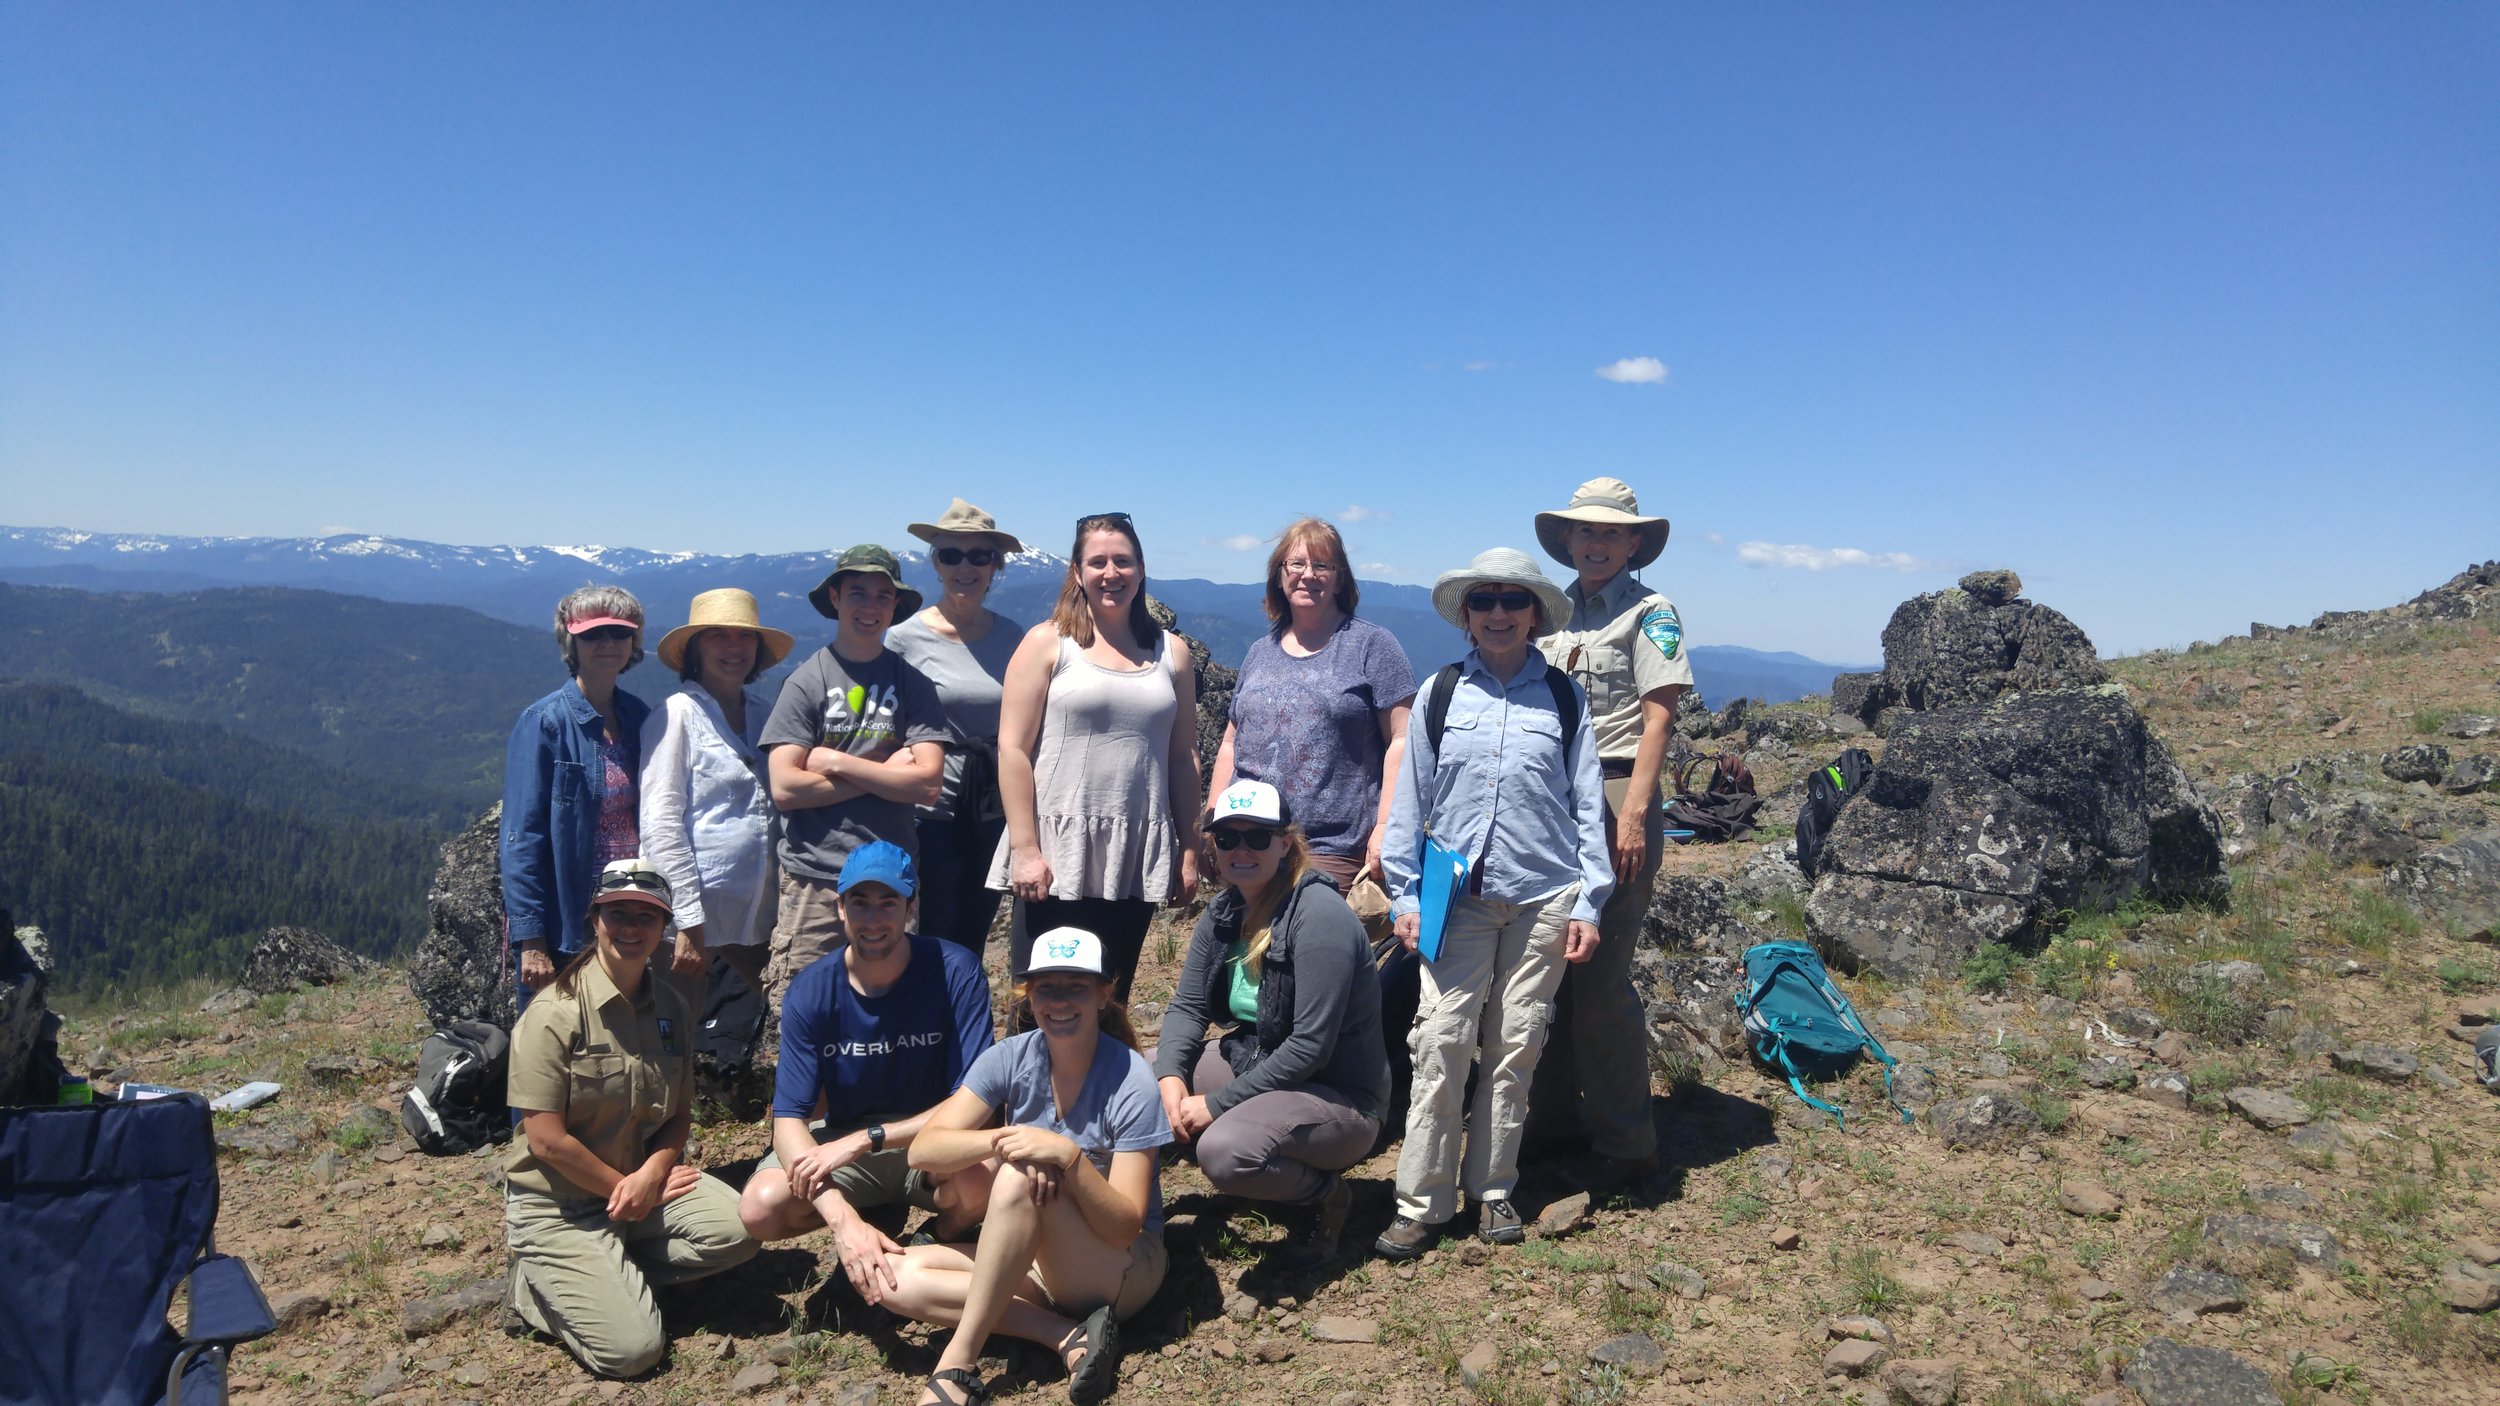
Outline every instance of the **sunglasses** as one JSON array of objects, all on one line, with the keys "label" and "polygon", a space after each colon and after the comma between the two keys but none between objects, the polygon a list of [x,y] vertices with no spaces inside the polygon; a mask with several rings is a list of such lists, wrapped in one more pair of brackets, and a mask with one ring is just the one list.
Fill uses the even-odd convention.
[{"label": "sunglasses", "polygon": [[600,643],[608,643],[630,641],[638,632],[631,627],[619,625],[602,625],[581,632],[574,637],[579,640]]},{"label": "sunglasses", "polygon": [[1535,596],[1529,591],[1486,592],[1469,593],[1464,600],[1465,609],[1477,613],[1488,613],[1497,608],[1513,613],[1524,613],[1535,603]]},{"label": "sunglasses", "polygon": [[966,549],[951,547],[939,547],[934,550],[933,556],[940,565],[951,566],[968,563],[977,567],[990,566],[999,560],[999,554],[995,549],[987,548]]},{"label": "sunglasses", "polygon": [[1089,524],[1114,523],[1122,528],[1133,529],[1132,518],[1127,512],[1111,511],[1085,515],[1078,520],[1078,528],[1083,529]]},{"label": "sunglasses", "polygon": [[1266,829],[1255,829],[1215,828],[1210,833],[1212,842],[1219,851],[1231,851],[1245,846],[1255,852],[1264,852],[1270,848],[1274,832]]}]

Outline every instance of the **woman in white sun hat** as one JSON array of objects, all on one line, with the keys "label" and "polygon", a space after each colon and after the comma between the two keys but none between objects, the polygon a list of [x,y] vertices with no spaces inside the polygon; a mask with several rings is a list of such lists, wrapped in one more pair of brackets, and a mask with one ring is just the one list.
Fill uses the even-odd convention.
[{"label": "woman in white sun hat", "polygon": [[1155,1083],[1106,968],[1103,943],[1091,932],[1062,926],[1035,937],[1017,999],[1030,1007],[1034,1028],[999,1041],[975,1060],[957,1091],[931,1113],[908,1149],[912,1167],[944,1176],[987,1161],[997,1168],[976,1246],[919,1245],[890,1256],[896,1287],[885,1294],[885,1306],[923,1322],[954,1327],[920,1400],[920,1406],[968,1406],[987,1397],[977,1368],[987,1338],[996,1331],[1053,1348],[1070,1372],[1069,1397],[1082,1406],[1107,1396],[1116,1380],[1119,1324],[1151,1300],[1167,1272],[1158,1158],[1172,1135]]},{"label": "woman in white sun hat", "polygon": [[910,523],[906,531],[930,545],[929,559],[940,589],[933,603],[888,631],[887,646],[934,683],[957,741],[947,749],[940,799],[918,811],[918,861],[921,880],[919,930],[980,953],[1003,894],[986,886],[987,871],[1006,825],[998,784],[998,736],[1005,675],[1027,626],[986,607],[985,601],[1010,554],[1024,550],[1019,538],[998,529],[993,516],[958,496],[935,522]]},{"label": "woman in white sun hat", "polygon": [[[1411,1102],[1397,1173],[1397,1216],[1374,1247],[1393,1260],[1420,1257],[1444,1231],[1462,1189],[1478,1207],[1478,1234],[1492,1243],[1516,1243],[1525,1236],[1512,1201],[1530,1084],[1542,1045],[1548,1006],[1567,963],[1585,962],[1598,945],[1597,919],[1611,890],[1598,762],[1584,693],[1531,647],[1534,638],[1551,632],[1570,608],[1564,594],[1521,552],[1497,547],[1438,579],[1432,596],[1438,612],[1467,633],[1474,647],[1464,660],[1441,671],[1422,689],[1383,849],[1396,933],[1412,947],[1420,942],[1424,917],[1423,841],[1463,859],[1467,872],[1446,907],[1437,954],[1425,945],[1421,1001],[1409,1043],[1415,1058]],[[1470,1063],[1479,1068],[1472,1111],[1461,1108]]]},{"label": "woman in white sun hat", "polygon": [[687,623],[665,633],[655,650],[662,664],[680,675],[681,687],[654,710],[643,728],[640,812],[642,854],[667,877],[674,900],[676,943],[667,971],[699,995],[708,958],[716,954],[759,994],[778,900],[778,874],[772,850],[773,807],[758,741],[772,702],[749,685],[790,653],[793,636],[761,625],[755,598],[745,590],[721,587],[694,596]]},{"label": "woman in white sun hat", "polygon": [[1642,514],[1632,487],[1618,479],[1600,476],[1581,485],[1566,508],[1536,515],[1538,541],[1552,558],[1574,569],[1569,615],[1539,644],[1548,661],[1570,673],[1587,693],[1607,802],[1606,826],[1616,887],[1599,919],[1600,946],[1593,960],[1568,971],[1556,1001],[1554,1038],[1534,1081],[1532,1141],[1569,1142],[1584,1134],[1594,1159],[1583,1180],[1600,1195],[1639,1179],[1657,1166],[1643,1005],[1630,983],[1629,968],[1662,851],[1660,778],[1678,703],[1694,680],[1677,608],[1635,575],[1661,555],[1669,537],[1668,519]]}]

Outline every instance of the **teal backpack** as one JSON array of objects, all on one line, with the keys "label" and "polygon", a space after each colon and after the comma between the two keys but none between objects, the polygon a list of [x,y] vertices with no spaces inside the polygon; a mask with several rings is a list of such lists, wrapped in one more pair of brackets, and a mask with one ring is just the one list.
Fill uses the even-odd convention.
[{"label": "teal backpack", "polygon": [[1808,1093],[1804,1080],[1834,1078],[1849,1071],[1862,1052],[1871,1052],[1885,1067],[1886,1096],[1906,1124],[1912,1116],[1890,1097],[1895,1062],[1860,1019],[1847,997],[1836,988],[1815,949],[1802,942],[1777,941],[1757,944],[1743,953],[1745,981],[1735,1003],[1756,1056],[1786,1074],[1796,1095],[1808,1105],[1828,1113],[1845,1128],[1844,1111]]}]

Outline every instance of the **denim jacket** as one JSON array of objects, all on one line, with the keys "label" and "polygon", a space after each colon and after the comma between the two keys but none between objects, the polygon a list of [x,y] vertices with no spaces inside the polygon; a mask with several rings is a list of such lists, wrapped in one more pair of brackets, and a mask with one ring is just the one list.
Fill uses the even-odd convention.
[{"label": "denim jacket", "polygon": [[[508,943],[545,939],[552,954],[571,954],[586,942],[589,907],[597,879],[594,860],[599,819],[606,793],[606,774],[601,758],[601,719],[578,685],[569,681],[523,711],[508,741],[499,841],[499,855]],[[640,773],[641,737],[649,705],[619,687],[613,695],[629,777]]]}]

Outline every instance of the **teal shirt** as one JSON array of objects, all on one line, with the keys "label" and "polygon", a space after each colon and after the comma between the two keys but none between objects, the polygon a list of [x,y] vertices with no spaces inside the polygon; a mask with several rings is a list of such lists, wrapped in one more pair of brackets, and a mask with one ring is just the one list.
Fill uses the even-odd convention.
[{"label": "teal shirt", "polygon": [[1228,1004],[1233,1019],[1255,1025],[1258,1015],[1259,980],[1246,967],[1247,940],[1237,940],[1232,944],[1228,964],[1229,973]]}]

